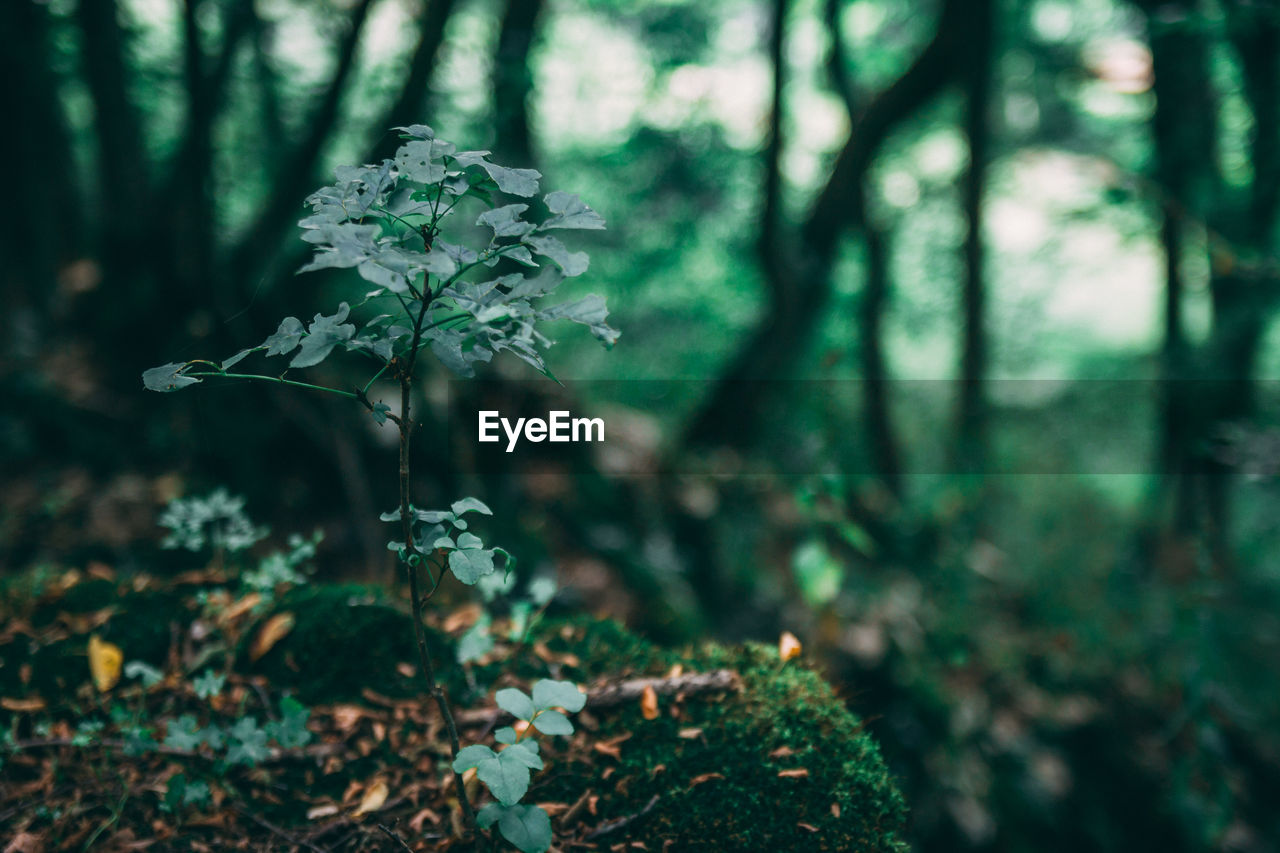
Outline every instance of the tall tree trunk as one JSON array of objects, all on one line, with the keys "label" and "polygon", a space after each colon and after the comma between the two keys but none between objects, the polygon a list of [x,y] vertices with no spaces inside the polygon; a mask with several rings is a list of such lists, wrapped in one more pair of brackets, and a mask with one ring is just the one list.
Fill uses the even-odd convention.
[{"label": "tall tree trunk", "polygon": [[[1208,75],[1208,41],[1199,29],[1176,21],[1187,21],[1194,12],[1194,4],[1145,0],[1140,4],[1148,15],[1156,104],[1151,126],[1156,153],[1156,177],[1163,193],[1161,238],[1165,265],[1164,322],[1159,453],[1161,470],[1174,498],[1174,528],[1187,531],[1194,523],[1198,477],[1193,472],[1194,402],[1189,396],[1193,371],[1190,349],[1182,325],[1181,303],[1184,287],[1181,265],[1185,249],[1184,230],[1188,219],[1205,222],[1215,181],[1212,172],[1216,146],[1214,117],[1216,106]],[[1201,121],[1187,121],[1188,114],[1200,115]]]},{"label": "tall tree trunk", "polygon": [[290,152],[269,191],[265,202],[241,243],[232,251],[228,279],[252,292],[263,266],[277,253],[281,242],[290,225],[301,216],[303,199],[317,180],[320,156],[335,126],[347,80],[354,68],[356,52],[373,0],[361,0],[352,11],[346,34],[337,49],[338,62],[326,89],[308,122],[306,135]]},{"label": "tall tree trunk", "polygon": [[504,158],[502,162],[519,167],[531,167],[536,163],[532,147],[528,103],[533,86],[529,58],[543,4],[542,0],[507,0],[499,32],[493,78],[493,96],[496,136],[494,150]]},{"label": "tall tree trunk", "polygon": [[[769,401],[767,379],[786,378],[798,360],[827,303],[830,289],[830,272],[841,235],[849,228],[860,225],[862,184],[866,172],[885,137],[945,87],[958,52],[965,47],[963,32],[971,0],[946,0],[934,38],[907,71],[876,98],[859,115],[825,185],[800,230],[799,239],[771,239],[762,231],[762,267],[770,287],[770,309],[722,374],[686,432],[686,440],[692,444],[746,447],[754,437],[754,428]],[[763,229],[773,228],[766,211]],[[771,196],[766,178],[766,208]],[[794,252],[785,247],[795,244]]]},{"label": "tall tree trunk", "polygon": [[[59,266],[84,248],[82,202],[75,186],[71,139],[58,91],[58,81],[48,61],[51,50],[48,6],[29,0],[11,0],[0,5],[0,75],[6,82],[0,94],[0,110],[17,121],[17,128],[9,135],[14,168],[9,175],[11,197],[24,200],[24,215],[8,217],[9,225],[0,231],[0,248],[6,261],[0,284],[8,318],[29,316],[43,322],[49,309]],[[12,331],[4,336],[7,344],[0,347],[0,359],[20,337]]]},{"label": "tall tree trunk", "polygon": [[[860,211],[856,218],[861,222],[864,235],[866,280],[858,311],[858,357],[863,387],[863,418],[867,431],[873,472],[895,499],[901,499],[902,493],[900,457],[889,408],[889,378],[884,352],[883,319],[888,303],[890,287],[889,252],[889,235],[866,213],[871,189],[864,177],[862,194],[859,199]],[[847,51],[840,22],[840,14],[843,0],[826,0],[824,18],[831,40],[827,66],[833,88],[841,99],[852,123],[861,110],[860,97],[847,65]]]},{"label": "tall tree trunk", "polygon": [[955,466],[958,471],[982,472],[986,463],[988,418],[987,403],[982,384],[987,378],[989,356],[986,329],[986,302],[984,226],[984,197],[991,139],[990,116],[994,52],[994,11],[992,2],[972,3],[969,15],[965,88],[966,110],[964,125],[969,151],[969,165],[963,187],[963,206],[967,222],[967,232],[964,247],[963,326],[960,383],[956,433]]}]

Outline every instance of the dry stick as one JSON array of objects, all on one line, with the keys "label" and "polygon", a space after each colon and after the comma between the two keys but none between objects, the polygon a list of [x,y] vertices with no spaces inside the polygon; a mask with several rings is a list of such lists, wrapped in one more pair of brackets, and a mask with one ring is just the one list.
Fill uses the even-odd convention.
[{"label": "dry stick", "polygon": [[383,824],[379,823],[376,827],[389,838],[395,841],[399,847],[412,853],[412,849],[399,834],[392,829]]},{"label": "dry stick", "polygon": [[297,838],[282,828],[244,808],[237,806],[236,810],[256,823],[293,845],[299,847],[305,847],[316,853],[328,853],[327,849],[319,847],[304,839]]},{"label": "dry stick", "polygon": [[586,835],[584,840],[590,841],[621,829],[646,816],[653,810],[659,800],[659,796],[655,794],[648,802],[644,808],[637,813],[614,820],[601,825]]},{"label": "dry stick", "polygon": [[[400,482],[400,511],[405,547],[405,560],[409,583],[415,633],[420,663],[430,694],[435,701],[445,722],[449,736],[452,756],[456,758],[460,750],[460,741],[456,724],[442,687],[438,684],[426,645],[423,623],[422,602],[419,590],[417,564],[425,562],[425,556],[419,552],[413,538],[409,496],[410,488],[410,469],[409,454],[411,434],[414,425],[411,415],[411,378],[424,323],[431,301],[428,297],[423,302],[415,323],[412,342],[405,366],[399,372],[401,395],[401,411],[396,421],[400,432],[399,478]],[[455,781],[462,810],[468,824],[474,824],[475,816],[467,794],[462,774],[454,769]]]},{"label": "dry stick", "polygon": [[[649,686],[659,695],[694,695],[707,692],[737,689],[738,676],[733,670],[720,669],[704,673],[691,673],[679,676],[663,678],[640,678],[609,684],[587,691],[587,707],[597,709],[617,706],[640,699]],[[457,719],[464,725],[494,724],[498,720],[510,715],[498,708],[487,708],[460,712]]]}]

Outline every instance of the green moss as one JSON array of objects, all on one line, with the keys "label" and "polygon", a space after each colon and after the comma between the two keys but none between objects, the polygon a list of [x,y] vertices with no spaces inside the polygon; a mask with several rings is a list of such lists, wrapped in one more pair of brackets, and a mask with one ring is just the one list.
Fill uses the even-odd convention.
[{"label": "green moss", "polygon": [[[310,704],[359,699],[365,687],[394,698],[420,694],[422,683],[419,676],[408,677],[399,671],[398,664],[405,663],[416,668],[418,659],[411,617],[390,603],[377,588],[358,585],[320,585],[297,588],[284,595],[273,610],[292,613],[296,623],[288,634],[256,663],[250,663],[243,649],[240,657],[247,672],[266,675],[276,687],[294,687],[301,701]],[[453,657],[452,646],[433,632],[428,632],[428,648],[436,662]],[[244,642],[248,643],[253,632],[248,632]]]},{"label": "green moss", "polygon": [[[598,712],[597,741],[629,733],[618,762],[596,756],[559,767],[542,798],[571,800],[588,788],[600,795],[600,811],[605,819],[637,814],[656,796],[654,810],[627,827],[626,836],[660,850],[669,840],[680,850],[831,850],[904,851],[901,836],[906,808],[873,740],[816,673],[793,662],[782,664],[773,648],[754,646],[736,650],[713,646],[699,652],[678,656],[685,666],[703,671],[728,667],[741,675],[742,691],[687,698],[674,718],[666,701],[658,719],[645,721],[637,705]],[[565,642],[562,625],[553,632],[581,660],[581,677],[617,674],[610,666],[609,646],[616,643],[626,661],[668,666],[673,655],[650,647],[612,622],[577,627],[574,642]],[[779,776],[783,771],[807,770],[804,776]],[[702,730],[697,737],[680,737],[694,729]]]}]

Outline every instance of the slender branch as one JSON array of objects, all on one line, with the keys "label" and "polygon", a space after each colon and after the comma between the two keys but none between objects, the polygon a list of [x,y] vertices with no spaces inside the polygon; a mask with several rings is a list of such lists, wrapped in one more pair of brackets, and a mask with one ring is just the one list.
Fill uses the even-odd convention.
[{"label": "slender branch", "polygon": [[359,400],[359,395],[354,392],[345,391],[324,386],[276,377],[248,374],[219,372],[195,372],[182,374],[186,376],[197,377],[255,380],[270,382],[325,392],[352,399]]}]

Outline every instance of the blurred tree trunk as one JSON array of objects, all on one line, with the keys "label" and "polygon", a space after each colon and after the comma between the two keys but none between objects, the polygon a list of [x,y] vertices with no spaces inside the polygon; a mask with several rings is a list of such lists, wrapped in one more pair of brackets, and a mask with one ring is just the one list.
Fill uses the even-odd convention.
[{"label": "blurred tree trunk", "polygon": [[363,162],[374,163],[391,156],[401,142],[391,127],[430,122],[428,97],[430,81],[444,37],[446,27],[455,7],[455,0],[428,0],[420,25],[419,38],[404,79],[404,83],[395,101],[384,113],[373,129],[377,136]]},{"label": "blurred tree trunk", "polygon": [[[19,125],[9,135],[13,168],[9,176],[11,197],[23,200],[23,215],[8,217],[9,226],[0,231],[0,248],[7,263],[2,278],[4,303],[10,320],[26,317],[37,323],[45,319],[51,307],[59,268],[84,249],[82,203],[75,182],[75,169],[69,131],[58,91],[59,82],[48,59],[53,51],[47,5],[29,0],[11,0],[0,5],[0,69],[6,82],[0,94],[0,108],[6,116],[17,117]],[[10,329],[0,354],[23,342],[16,329]],[[28,331],[39,337],[38,326]]]},{"label": "blurred tree trunk", "polygon": [[[858,360],[862,379],[863,415],[870,445],[872,470],[891,495],[898,501],[902,496],[900,456],[889,408],[889,378],[884,352],[883,319],[890,293],[889,234],[867,212],[871,188],[865,175],[856,220],[861,223],[864,236],[866,281],[858,312]],[[831,40],[828,58],[828,72],[834,89],[844,103],[851,123],[861,111],[861,99],[846,63],[847,51],[840,21],[843,0],[826,0],[824,18]]]},{"label": "blurred tree trunk", "polygon": [[[1164,333],[1162,360],[1160,463],[1176,496],[1175,527],[1185,530],[1193,521],[1191,453],[1193,402],[1188,396],[1192,371],[1189,348],[1182,325],[1181,301],[1185,290],[1181,269],[1185,228],[1190,220],[1205,223],[1213,184],[1212,171],[1216,153],[1215,97],[1209,82],[1208,39],[1198,27],[1169,25],[1165,20],[1173,15],[1190,16],[1193,3],[1173,4],[1153,1],[1141,3],[1149,18],[1156,107],[1151,124],[1156,153],[1156,177],[1162,189],[1163,222],[1161,234],[1166,271]],[[1189,110],[1202,120],[1187,121]]]},{"label": "blurred tree trunk", "polygon": [[987,405],[982,385],[988,373],[988,344],[985,326],[986,316],[985,251],[983,231],[986,178],[990,154],[990,109],[995,48],[994,41],[995,14],[992,3],[973,3],[969,13],[964,79],[966,106],[964,128],[969,150],[969,165],[963,187],[963,206],[968,228],[964,248],[963,329],[960,383],[956,430],[955,469],[962,472],[982,473],[986,461],[988,417]]},{"label": "blurred tree trunk", "polygon": [[[1250,152],[1255,174],[1245,195],[1229,186],[1215,166],[1218,100],[1210,80],[1210,36],[1196,19],[1197,3],[1142,0],[1138,5],[1147,13],[1157,104],[1152,130],[1157,152],[1157,177],[1165,194],[1162,232],[1167,272],[1161,435],[1161,467],[1173,492],[1172,531],[1179,536],[1203,532],[1214,564],[1220,570],[1230,562],[1227,535],[1230,522],[1228,469],[1213,455],[1222,425],[1251,417],[1254,409],[1253,375],[1263,334],[1274,311],[1276,282],[1273,244],[1277,213],[1280,147],[1280,22],[1274,9],[1235,1],[1225,4],[1231,43],[1241,64],[1245,98],[1255,118]],[[1211,267],[1210,289],[1213,321],[1208,345],[1193,353],[1181,327],[1183,228],[1189,220],[1208,230]]]},{"label": "blurred tree trunk", "polygon": [[[761,264],[769,290],[769,306],[757,327],[721,375],[685,434],[688,443],[746,448],[754,438],[754,428],[771,399],[768,380],[786,379],[799,359],[827,304],[830,288],[830,273],[840,239],[848,228],[860,225],[862,185],[866,172],[885,137],[943,89],[966,43],[966,25],[973,2],[946,0],[933,39],[904,74],[871,101],[853,123],[848,140],[838,156],[829,179],[796,235],[782,235],[771,212],[776,206],[781,181],[774,166],[767,168],[760,248]],[[776,118],[773,126],[778,133],[767,149],[766,158],[771,160],[782,142]],[[774,114],[782,115],[781,89],[776,76]],[[786,15],[775,6],[774,23]]]},{"label": "blurred tree trunk", "polygon": [[532,92],[533,82],[529,58],[543,4],[542,0],[507,0],[499,31],[493,78],[493,96],[495,115],[495,150],[505,163],[518,167],[532,167],[536,161],[532,146],[529,113],[529,100]]},{"label": "blurred tree trunk", "polygon": [[250,293],[267,263],[274,257],[290,227],[301,217],[303,201],[318,180],[320,156],[335,127],[347,80],[354,68],[356,52],[373,0],[361,0],[352,11],[346,33],[337,49],[337,65],[320,101],[306,123],[306,135],[289,151],[269,190],[266,199],[241,243],[232,250],[227,277],[240,294]]},{"label": "blurred tree trunk", "polygon": [[147,156],[139,112],[130,96],[126,62],[128,36],[121,22],[117,0],[77,3],[76,16],[82,38],[81,73],[93,103],[95,158],[93,169],[97,225],[90,233],[101,268],[102,283],[79,304],[80,319],[93,318],[90,328],[100,351],[117,353],[105,366],[106,370],[119,370],[121,379],[136,366],[120,349],[132,342],[147,340],[157,296],[157,281],[144,236],[149,225],[146,213],[152,197]]}]

